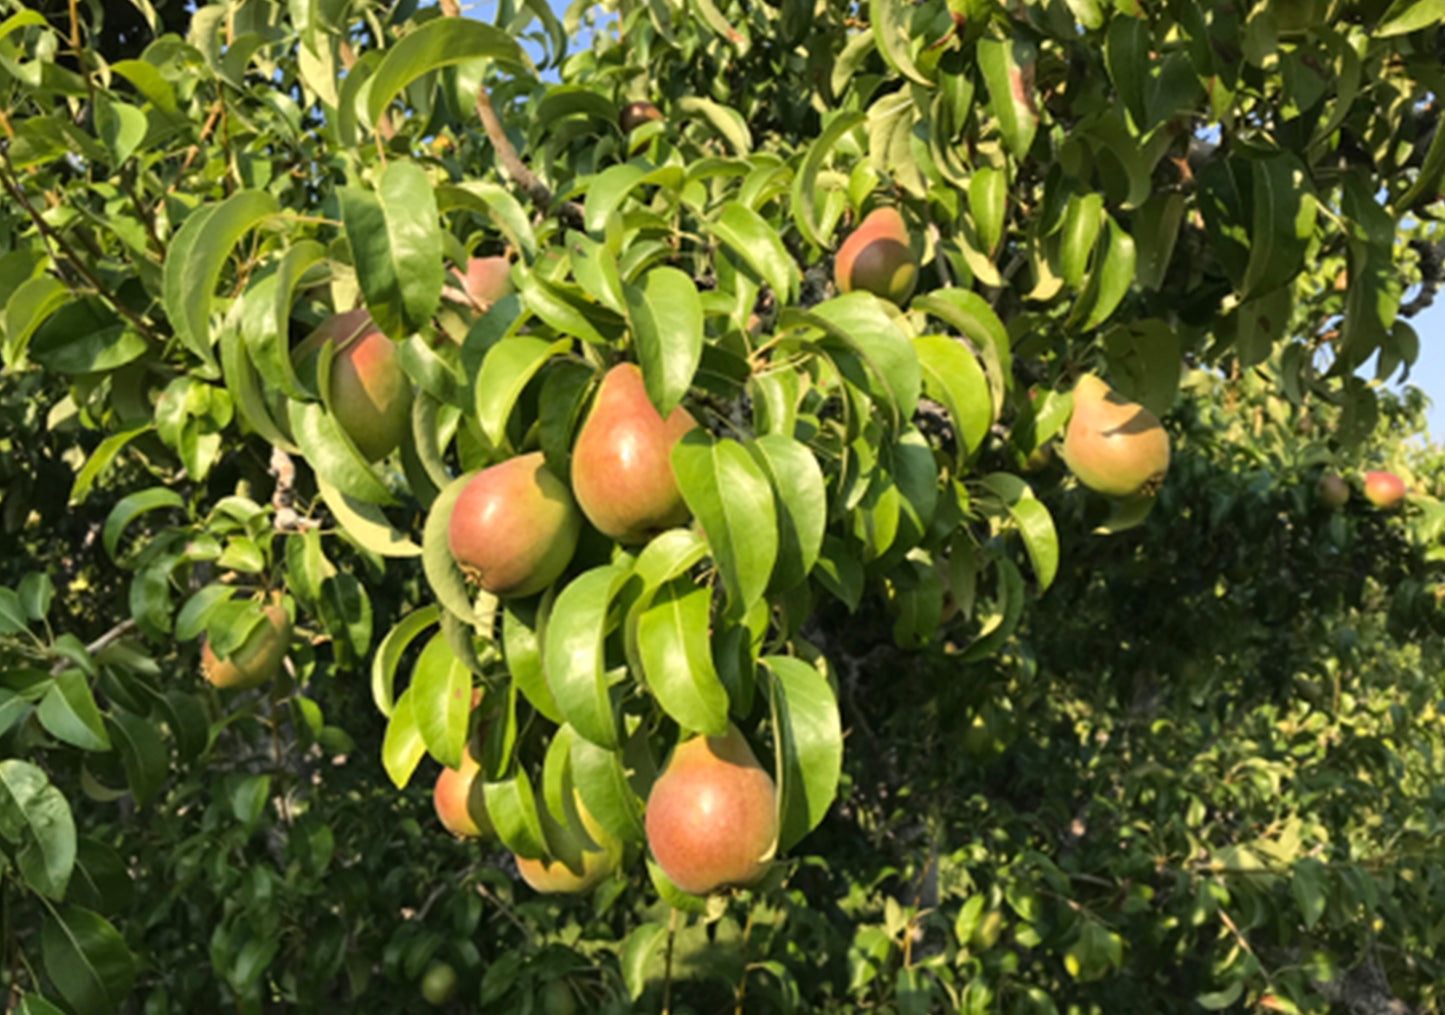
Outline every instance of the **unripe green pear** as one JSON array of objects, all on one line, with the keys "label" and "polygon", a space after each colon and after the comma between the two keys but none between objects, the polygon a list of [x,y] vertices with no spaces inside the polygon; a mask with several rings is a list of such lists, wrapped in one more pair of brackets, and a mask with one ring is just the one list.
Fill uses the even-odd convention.
[{"label": "unripe green pear", "polygon": [[1350,489],[1346,481],[1337,474],[1327,473],[1319,478],[1316,488],[1317,499],[1321,505],[1330,510],[1336,510],[1342,507],[1348,502],[1350,495]]},{"label": "unripe green pear", "polygon": [[730,887],[745,887],[757,882],[767,872],[776,850],[779,831],[776,790],[772,777],[762,768],[747,741],[731,723],[727,735],[714,737],[697,736],[678,745],[650,792],[645,811],[646,836],[653,858],[676,887],[691,894],[706,895]]},{"label": "unripe green pear", "polygon": [[643,543],[659,532],[684,524],[690,515],[671,469],[671,451],[679,438],[698,424],[682,406],[675,407],[665,422],[648,399],[639,368],[631,363],[613,367],[605,376],[573,448],[571,474],[573,492],[582,511],[600,532],[623,543]]},{"label": "unripe green pear", "polygon": [[1406,495],[1406,487],[1404,481],[1397,475],[1391,472],[1379,471],[1370,471],[1365,473],[1364,482],[1364,494],[1371,504],[1384,510],[1389,510],[1398,506]]},{"label": "unripe green pear", "polygon": [[[559,859],[543,860],[515,857],[519,872],[524,880],[535,890],[542,893],[575,894],[591,890],[612,874],[619,866],[623,852],[621,842],[596,821],[578,797],[574,797],[582,826],[591,842],[575,842],[580,859],[580,868],[573,869]],[[564,827],[561,834],[571,834]]]},{"label": "unripe green pear", "polygon": [[241,645],[223,659],[216,656],[208,642],[203,643],[201,654],[202,671],[206,680],[218,688],[236,690],[253,688],[273,680],[281,670],[288,648],[292,632],[292,623],[283,606],[277,601],[264,609],[266,621],[255,628]]},{"label": "unripe green pear", "polygon": [[1155,415],[1143,406],[1122,397],[1097,376],[1084,374],[1077,382],[1073,394],[1073,407],[1061,451],[1064,462],[1084,486],[1109,497],[1124,499],[1154,495],[1167,472],[1170,455],[1169,438]]},{"label": "unripe green pear", "polygon": [[493,827],[486,809],[479,764],[468,747],[464,751],[459,768],[444,767],[438,777],[434,787],[433,802],[436,813],[443,826],[454,835],[464,838],[483,838],[493,834]]},{"label": "unripe green pear", "polygon": [[872,211],[841,245],[835,258],[834,269],[837,289],[844,293],[856,290],[866,290],[901,307],[912,295],[917,282],[918,266],[902,216],[892,207],[883,207]]},{"label": "unripe green pear", "polygon": [[541,991],[541,1007],[543,1015],[574,1015],[578,1010],[578,1005],[574,992],[566,980],[552,980],[545,984]]},{"label": "unripe green pear", "polygon": [[487,591],[500,596],[525,596],[537,593],[557,579],[573,557],[582,519],[567,487],[548,470],[542,453],[533,451],[478,471],[455,500],[447,527],[450,552],[465,575]]},{"label": "unripe green pear", "polygon": [[507,258],[499,256],[468,259],[465,273],[454,269],[442,294],[455,302],[470,306],[479,311],[486,311],[494,303],[515,292],[511,277],[511,265]]},{"label": "unripe green pear", "polygon": [[458,974],[450,964],[443,962],[431,963],[424,974],[421,983],[421,992],[425,1000],[434,1007],[446,1004],[455,993],[458,985]]},{"label": "unripe green pear", "polygon": [[329,383],[333,418],[368,461],[378,461],[399,446],[409,432],[411,424],[412,385],[402,366],[398,346],[377,328],[366,309],[357,309],[329,317],[297,347],[292,358],[299,362],[329,342],[337,347],[331,362]]}]

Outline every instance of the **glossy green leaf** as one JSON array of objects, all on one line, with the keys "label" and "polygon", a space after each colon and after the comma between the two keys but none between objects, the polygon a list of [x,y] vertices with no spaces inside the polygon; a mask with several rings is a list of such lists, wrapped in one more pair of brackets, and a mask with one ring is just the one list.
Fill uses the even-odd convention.
[{"label": "glossy green leaf", "polygon": [[1110,216],[1104,233],[1102,257],[1097,260],[1084,293],[1080,297],[1070,315],[1071,323],[1082,316],[1081,330],[1090,330],[1107,320],[1123,299],[1133,282],[1135,273],[1136,251],[1133,239]]},{"label": "glossy green leaf", "polygon": [[604,748],[578,735],[570,744],[572,775],[577,790],[588,810],[603,827],[624,842],[640,842],[644,841],[643,804],[629,776],[628,754],[625,750]]},{"label": "glossy green leaf", "polygon": [[778,552],[778,535],[773,493],[766,475],[741,444],[730,440],[717,440],[702,430],[693,430],[676,442],[672,454],[673,469],[685,502],[702,527],[728,598],[728,613],[739,617],[763,596]]},{"label": "glossy green leaf", "polygon": [[543,858],[547,854],[546,841],[532,785],[525,771],[515,770],[512,774],[500,780],[484,783],[484,795],[487,812],[502,843],[515,854],[524,858],[537,859]]},{"label": "glossy green leaf", "polygon": [[411,703],[411,689],[409,686],[396,700],[388,721],[382,744],[382,758],[383,766],[394,785],[400,790],[405,788],[419,763],[426,753],[426,746],[418,727]]},{"label": "glossy green leaf", "polygon": [[788,851],[821,822],[836,795],[841,769],[843,744],[837,699],[826,678],[816,668],[794,657],[768,656],[761,660],[770,675],[768,684],[778,768],[779,852]]},{"label": "glossy green leaf", "polygon": [[455,208],[463,208],[487,215],[511,244],[522,252],[524,258],[529,261],[536,256],[537,242],[528,213],[510,192],[496,183],[479,180],[468,180],[455,184],[441,184],[435,189],[439,212],[444,213]]},{"label": "glossy green leaf", "polygon": [[769,583],[769,591],[780,592],[795,587],[806,579],[818,559],[825,532],[828,506],[825,479],[816,457],[803,443],[781,434],[768,434],[747,442],[747,449],[768,478],[773,490],[779,534],[778,554]]},{"label": "glossy green leaf", "polygon": [[423,549],[391,522],[377,505],[355,499],[333,487],[318,474],[316,478],[319,493],[344,531],[364,549],[384,557],[403,558],[419,556]]},{"label": "glossy green leaf", "polygon": [[565,586],[555,600],[544,637],[543,664],[546,678],[559,711],[581,736],[607,749],[620,745],[611,691],[613,680],[604,663],[603,650],[611,604],[629,573],[629,566],[617,564],[595,568],[580,575]]},{"label": "glossy green leaf", "polygon": [[292,398],[305,398],[310,396],[301,386],[292,368],[289,334],[289,319],[295,291],[305,274],[325,257],[325,248],[316,241],[304,240],[287,250],[274,271],[254,283],[244,297],[241,333],[250,362],[268,387]]},{"label": "glossy green leaf", "polygon": [[625,291],[627,307],[644,383],[649,399],[664,419],[669,415],[689,389],[701,358],[703,339],[703,312],[696,286],[691,278],[676,268],[658,267],[645,274],[641,286],[628,286]]},{"label": "glossy green leaf", "polygon": [[1306,166],[1295,156],[1286,152],[1251,162],[1253,218],[1250,253],[1241,288],[1242,297],[1247,298],[1275,290],[1290,280],[1304,268],[1306,252],[1313,237],[1317,205]]},{"label": "glossy green leaf", "polygon": [[31,889],[54,900],[62,899],[73,870],[76,853],[76,833],[70,806],[62,792],[50,783],[43,770],[30,762],[12,758],[0,761],[0,835],[15,848],[12,853],[24,883]]},{"label": "glossy green leaf", "polygon": [[684,577],[669,582],[656,593],[637,621],[637,637],[646,683],[663,710],[684,729],[721,737],[727,731],[729,700],[713,664],[709,639],[710,590]]},{"label": "glossy green leaf", "polygon": [[137,964],[119,931],[100,915],[76,906],[64,906],[50,911],[42,926],[41,946],[46,972],[60,994],[78,1015],[104,1015],[121,1010],[137,974]]},{"label": "glossy green leaf", "polygon": [[838,142],[866,120],[864,113],[850,111],[838,111],[826,120],[823,130],[809,145],[801,167],[793,179],[791,208],[794,223],[805,239],[814,246],[822,248],[827,246],[827,237],[821,235],[817,213],[818,175],[829,155]]},{"label": "glossy green leaf", "polygon": [[1158,291],[1163,283],[1171,261],[1186,209],[1186,201],[1183,195],[1175,192],[1153,194],[1135,213],[1130,224],[1137,249],[1136,280],[1141,288]]},{"label": "glossy green leaf", "polygon": [[982,478],[983,485],[1003,501],[1022,539],[1041,591],[1049,588],[1057,573],[1059,558],[1058,536],[1051,516],[1046,506],[1036,498],[1028,484],[1019,477],[1009,473],[994,473]]},{"label": "glossy green leaf", "polygon": [[1409,33],[1432,26],[1438,27],[1445,19],[1445,0],[1406,0],[1406,2],[1393,4],[1386,12],[1386,19],[1371,32],[1373,38],[1388,38]]},{"label": "glossy green leaf", "polygon": [[571,343],[566,338],[550,341],[527,335],[511,335],[488,348],[476,381],[476,418],[487,438],[496,446],[506,446],[506,425],[518,398],[530,380],[552,357],[566,353]]},{"label": "glossy green leaf", "polygon": [[622,282],[616,258],[607,246],[581,233],[569,231],[566,237],[568,260],[574,277],[579,285],[590,297],[616,313],[624,314],[628,311],[623,300]]},{"label": "glossy green leaf", "polygon": [[55,677],[54,682],[37,707],[37,717],[44,729],[57,739],[86,751],[109,751],[111,746],[101,715],[85,676],[77,670],[66,670]]},{"label": "glossy green leaf", "polygon": [[138,806],[144,806],[161,788],[168,770],[168,758],[166,749],[155,728],[147,719],[127,712],[116,710],[106,716],[107,733],[120,758],[126,773],[127,783]]},{"label": "glossy green leaf", "polygon": [[1071,196],[1065,210],[1060,235],[1060,263],[1061,275],[1067,285],[1077,290],[1083,280],[1103,224],[1103,199],[1101,194],[1093,192],[1087,194]]},{"label": "glossy green leaf", "polygon": [[272,194],[257,190],[242,190],[216,205],[205,207],[191,214],[170,244],[164,266],[164,306],[177,338],[214,373],[217,367],[211,347],[210,314],[216,287],[235,246],[248,231],[264,223],[281,209]]},{"label": "glossy green leaf", "polygon": [[264,440],[289,452],[299,450],[277,424],[274,413],[280,411],[274,395],[269,396],[247,352],[240,334],[229,320],[220,333],[221,366],[226,388],[246,423]]},{"label": "glossy green leaf", "polygon": [[146,512],[159,509],[184,507],[184,503],[178,494],[168,488],[153,487],[124,497],[115,504],[108,515],[102,531],[102,543],[109,557],[115,559],[117,546],[126,527],[136,518]]},{"label": "glossy green leaf", "polygon": [[912,81],[925,86],[933,86],[933,81],[920,70],[910,54],[909,41],[909,24],[913,8],[890,0],[869,0],[869,21],[878,50],[890,68]]},{"label": "glossy green leaf", "polygon": [[788,252],[777,232],[763,217],[740,202],[731,201],[724,204],[716,217],[704,226],[756,273],[758,277],[772,288],[781,304],[786,305],[796,299],[800,280],[797,264]]},{"label": "glossy green leaf", "polygon": [[83,374],[109,371],[142,357],[150,346],[145,337],[130,323],[117,316],[105,302],[94,298],[83,298],[65,303],[36,328],[31,337],[28,354],[35,363],[57,373]]},{"label": "glossy green leaf", "polygon": [[989,166],[981,166],[975,171],[970,180],[968,190],[969,205],[973,216],[977,238],[987,256],[992,257],[1003,235],[1007,211],[1007,176],[1006,171]]},{"label": "glossy green leaf", "polygon": [[502,645],[508,671],[516,687],[533,707],[551,721],[560,724],[564,721],[542,669],[541,638],[550,609],[549,604],[532,607],[509,601],[505,607],[502,622]]},{"label": "glossy green leaf", "polygon": [[[889,415],[895,425],[911,417],[916,407],[921,384],[921,368],[912,346],[907,337],[884,309],[877,298],[867,292],[853,292],[819,304],[804,312],[798,313],[796,318],[823,329],[826,335],[822,345],[839,344],[861,357],[877,381]],[[793,311],[784,314],[784,320],[793,320]]]},{"label": "glossy green leaf", "polygon": [[953,424],[959,465],[980,451],[995,414],[990,397],[988,378],[975,356],[960,341],[945,336],[929,335],[914,339],[913,344],[922,368],[924,392],[944,406]]},{"label": "glossy green leaf", "polygon": [[48,274],[23,281],[9,296],[5,303],[4,314],[0,321],[4,326],[4,364],[8,368],[18,365],[31,336],[41,323],[73,297],[72,292],[61,282]]},{"label": "glossy green leaf", "polygon": [[372,698],[379,711],[386,716],[391,716],[395,707],[394,687],[396,671],[403,655],[418,636],[438,621],[438,608],[434,605],[427,605],[411,612],[397,622],[382,640],[372,660],[371,671]]},{"label": "glossy green leaf", "polygon": [[424,572],[433,593],[445,609],[471,624],[476,623],[478,618],[465,579],[450,550],[448,528],[453,504],[475,474],[469,474],[459,477],[441,491],[433,502],[424,526],[422,562]]},{"label": "glossy green leaf", "polygon": [[361,289],[374,322],[384,332],[397,341],[426,327],[439,302],[445,278],[441,257],[442,240],[435,194],[426,173],[413,162],[393,161],[378,175],[375,194],[352,187],[339,190],[342,217]]},{"label": "glossy green leaf", "polygon": [[363,503],[390,504],[394,499],[384,483],[356,449],[335,420],[320,403],[287,401],[287,409],[291,430],[309,465],[334,488]]},{"label": "glossy green leaf", "polygon": [[745,120],[736,110],[708,99],[693,95],[684,95],[673,104],[675,109],[681,116],[696,116],[706,123],[729,145],[734,156],[746,156],[751,152],[753,140]]},{"label": "glossy green leaf", "polygon": [[109,465],[131,440],[154,429],[150,424],[112,433],[97,445],[78,472],[70,492],[69,499],[72,506],[84,503],[95,483]]},{"label": "glossy green leaf", "polygon": [[322,621],[332,637],[340,665],[347,668],[358,666],[369,651],[372,634],[372,609],[367,589],[353,573],[343,571],[323,579],[317,604]]},{"label": "glossy green leaf", "polygon": [[412,712],[416,726],[429,753],[445,767],[459,768],[467,735],[472,693],[472,676],[470,670],[455,655],[444,637],[439,632],[427,643],[417,661],[409,688]]},{"label": "glossy green leaf", "polygon": [[531,63],[513,38],[504,31],[476,20],[438,18],[416,28],[387,50],[371,77],[366,111],[371,123],[376,123],[390,103],[409,84],[424,75],[442,68],[482,58],[490,58],[512,69],[530,71]]},{"label": "glossy green leaf", "polygon": [[621,944],[619,959],[624,984],[632,1001],[636,1002],[647,989],[650,968],[667,941],[668,929],[664,923],[648,922],[637,925],[631,930]]}]

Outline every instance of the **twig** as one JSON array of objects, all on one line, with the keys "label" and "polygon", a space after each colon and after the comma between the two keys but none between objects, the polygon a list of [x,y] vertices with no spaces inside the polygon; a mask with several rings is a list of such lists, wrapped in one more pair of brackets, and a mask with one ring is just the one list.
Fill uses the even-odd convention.
[{"label": "twig", "polygon": [[[507,172],[526,192],[532,203],[545,215],[553,212],[554,195],[550,188],[525,166],[507,137],[492,105],[485,86],[478,90],[476,109],[485,131],[495,150],[498,159]],[[586,229],[581,205],[568,201],[557,205],[555,212],[566,226],[579,230]]]},{"label": "twig", "polygon": [[672,964],[678,912],[677,908],[672,908],[669,922],[667,946],[665,954],[663,997],[661,1015],[670,1015],[670,1000],[672,980]]},{"label": "twig", "polygon": [[222,111],[222,105],[218,100],[211,108],[207,118],[203,124],[199,140],[187,149],[175,180],[169,185],[161,200],[157,202],[156,209],[157,214],[163,207],[165,198],[176,190],[182,178],[199,151],[202,144],[206,143]]},{"label": "twig", "polygon": [[[39,214],[20,188],[14,176],[13,167],[9,159],[8,151],[0,146],[0,159],[5,163],[0,175],[0,182],[11,196],[27,213],[42,236],[56,245],[66,257],[68,265],[81,275],[90,286],[122,316],[128,320],[150,340],[160,344],[161,340],[145,320],[111,294],[63,236],[54,230]],[[55,258],[59,265],[61,259]]]},{"label": "twig", "polygon": [[[114,626],[85,647],[86,654],[95,655],[136,628],[135,619],[128,618]],[[52,677],[58,675],[66,669],[69,664],[69,660],[63,659],[53,665],[51,671]]]},{"label": "twig", "polygon": [[476,889],[481,897],[494,904],[505,917],[525,936],[530,939],[533,932],[524,924],[520,920],[512,909],[502,900],[495,895],[483,884],[477,883]]}]

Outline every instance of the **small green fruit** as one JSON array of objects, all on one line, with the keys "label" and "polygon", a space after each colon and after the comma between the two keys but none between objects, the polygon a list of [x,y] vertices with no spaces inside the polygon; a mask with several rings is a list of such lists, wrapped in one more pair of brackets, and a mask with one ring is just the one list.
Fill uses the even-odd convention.
[{"label": "small green fruit", "polygon": [[541,1006],[543,1015],[574,1015],[578,1010],[578,1005],[574,992],[565,980],[554,980],[549,982],[541,989]]},{"label": "small green fruit", "polygon": [[458,985],[458,976],[455,970],[449,963],[438,962],[430,965],[424,973],[421,983],[421,992],[425,1000],[434,1007],[446,1004],[455,993]]},{"label": "small green fruit", "polygon": [[201,664],[205,679],[218,688],[236,690],[253,688],[273,680],[280,671],[289,646],[292,630],[292,623],[283,606],[274,602],[264,609],[266,621],[256,627],[242,644],[224,659],[218,658],[207,642],[202,645]]},{"label": "small green fruit", "polygon": [[1348,502],[1350,495],[1350,488],[1344,479],[1334,473],[1326,473],[1319,478],[1316,489],[1317,499],[1322,506],[1330,510],[1337,510],[1342,507]]}]

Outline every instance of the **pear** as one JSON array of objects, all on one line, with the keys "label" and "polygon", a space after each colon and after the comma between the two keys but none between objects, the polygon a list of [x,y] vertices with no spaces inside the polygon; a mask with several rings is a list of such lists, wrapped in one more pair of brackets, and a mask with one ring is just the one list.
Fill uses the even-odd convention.
[{"label": "pear", "polygon": [[1364,477],[1364,494],[1371,504],[1384,510],[1394,509],[1406,496],[1405,482],[1395,473],[1380,471],[1368,471]]},{"label": "pear", "polygon": [[398,345],[377,328],[366,309],[356,309],[329,317],[297,346],[292,359],[299,363],[329,341],[337,347],[330,366],[330,397],[334,419],[368,461],[376,462],[398,447],[409,433],[411,425],[412,385],[402,366]]},{"label": "pear", "polygon": [[578,796],[574,795],[578,816],[590,841],[583,841],[565,826],[560,834],[572,836],[574,849],[568,849],[580,856],[580,863],[576,868],[570,867],[559,859],[543,860],[515,857],[519,872],[524,880],[535,890],[542,893],[561,893],[574,894],[590,890],[611,875],[620,865],[623,850],[622,843],[595,820]]},{"label": "pear", "polygon": [[896,208],[883,207],[872,211],[841,245],[835,258],[834,269],[837,288],[844,293],[856,290],[866,290],[901,307],[913,293],[917,281],[918,265],[904,221]]},{"label": "pear", "polygon": [[480,766],[467,747],[464,750],[460,766],[456,769],[445,767],[438,776],[433,793],[434,808],[443,826],[454,835],[463,838],[479,838],[491,836],[493,829],[484,804],[483,780],[479,778]]},{"label": "pear", "polygon": [[1342,507],[1348,502],[1350,495],[1350,487],[1342,477],[1333,473],[1327,473],[1320,476],[1316,488],[1317,501],[1328,510],[1337,510]]},{"label": "pear", "polygon": [[673,475],[670,456],[673,446],[681,436],[697,426],[697,421],[680,405],[664,421],[647,397],[640,370],[634,364],[620,364],[607,372],[574,445],[571,468],[572,488],[582,512],[600,532],[623,543],[643,543],[659,532],[685,523],[690,514]]},{"label": "pear", "polygon": [[203,643],[201,654],[201,664],[204,677],[211,684],[222,689],[239,690],[253,688],[269,682],[280,672],[288,649],[292,631],[292,623],[283,606],[275,600],[264,608],[266,621],[255,628],[243,643],[224,659],[219,658],[211,648],[209,642]]},{"label": "pear", "polygon": [[775,785],[736,726],[730,724],[726,736],[699,736],[679,744],[650,792],[645,811],[646,836],[653,858],[676,887],[696,895],[707,895],[728,887],[746,887],[758,881],[767,871],[776,850],[779,829]]},{"label": "pear", "polygon": [[581,517],[566,486],[548,470],[542,453],[533,451],[478,471],[455,500],[448,523],[448,544],[455,561],[467,577],[494,595],[520,597],[538,593],[558,578],[571,560],[581,528]]},{"label": "pear", "polygon": [[1170,455],[1169,438],[1157,418],[1145,407],[1122,397],[1097,376],[1084,374],[1077,382],[1073,394],[1073,409],[1066,431],[1061,453],[1066,464],[1083,485],[1099,493],[1121,500],[1154,495],[1167,472]]},{"label": "pear", "polygon": [[499,256],[468,259],[465,273],[453,268],[452,275],[443,291],[443,296],[452,301],[469,306],[478,311],[486,311],[494,303],[515,292],[511,279],[511,265],[507,258]]}]

